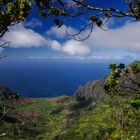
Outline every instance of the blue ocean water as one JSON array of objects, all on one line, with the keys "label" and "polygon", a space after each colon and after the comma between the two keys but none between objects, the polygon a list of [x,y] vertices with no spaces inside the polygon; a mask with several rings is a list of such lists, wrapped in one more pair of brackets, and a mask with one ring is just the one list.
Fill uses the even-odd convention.
[{"label": "blue ocean water", "polygon": [[101,78],[109,73],[108,66],[109,62],[86,62],[78,61],[74,62],[70,61],[59,61],[37,60],[1,60],[0,63],[0,85],[2,86],[6,86],[10,88],[15,91],[19,92],[23,97],[51,97],[63,95],[73,95],[76,89],[81,85],[85,84],[87,81],[92,80],[96,80]]}]

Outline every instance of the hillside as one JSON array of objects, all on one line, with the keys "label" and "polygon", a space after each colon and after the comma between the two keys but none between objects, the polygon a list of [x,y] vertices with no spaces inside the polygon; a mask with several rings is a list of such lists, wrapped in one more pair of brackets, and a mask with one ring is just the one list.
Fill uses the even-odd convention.
[{"label": "hillside", "polygon": [[[74,96],[64,96],[52,98],[23,99],[21,98],[17,100],[11,100],[12,91],[2,87],[0,91],[1,107],[2,112],[2,102],[6,106],[10,105],[12,107],[9,111],[0,121],[0,139],[3,140],[67,140],[140,140],[140,98],[139,87],[137,84],[131,83],[130,77],[126,77],[129,79],[123,78],[119,78],[120,83],[119,87],[126,85],[136,89],[135,91],[128,88],[120,88],[124,94],[120,95],[114,93],[114,95],[107,94],[103,88],[105,83],[105,78],[95,81],[91,81],[79,88],[76,92]],[[140,80],[140,72],[136,72],[135,77],[136,81]],[[134,62],[137,63],[140,67],[140,62]],[[9,101],[11,102],[9,105]]]},{"label": "hillside", "polygon": [[[96,80],[90,81],[84,85],[79,87],[76,91],[75,93],[75,97],[80,100],[81,99],[87,100],[91,99],[97,102],[99,101],[99,102],[103,100],[105,97],[105,92],[106,92],[104,88],[104,85],[105,87],[107,77],[105,77],[99,80]],[[127,93],[132,92],[133,92],[138,89],[139,89],[139,87],[138,83],[140,83],[140,61],[136,61],[134,62],[127,67],[129,67],[133,64],[137,64],[138,66],[139,71],[135,74],[134,75],[130,75],[127,77],[122,77],[118,79],[119,81],[119,86],[121,90],[127,92]],[[135,80],[132,80],[133,79]]]}]

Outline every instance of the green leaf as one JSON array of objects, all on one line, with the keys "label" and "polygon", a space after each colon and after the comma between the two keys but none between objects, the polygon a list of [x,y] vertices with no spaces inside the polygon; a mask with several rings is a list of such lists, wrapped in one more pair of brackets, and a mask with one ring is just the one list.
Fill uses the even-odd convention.
[{"label": "green leaf", "polygon": [[110,64],[109,67],[109,69],[111,69],[115,70],[116,66],[117,68],[116,64]]},{"label": "green leaf", "polygon": [[10,4],[7,4],[7,8],[6,6],[7,9],[7,12],[10,12],[12,9],[12,4],[8,3]]},{"label": "green leaf", "polygon": [[119,67],[120,69],[124,69],[125,67],[125,65],[121,63],[120,62]]},{"label": "green leaf", "polygon": [[98,17],[94,15],[90,17],[90,20],[94,23],[98,21],[100,19],[96,18]]},{"label": "green leaf", "polygon": [[98,20],[96,23],[97,26],[100,27],[101,27],[103,23],[102,22],[101,20]]},{"label": "green leaf", "polygon": [[62,22],[57,18],[54,19],[54,24],[59,27],[62,26]]}]

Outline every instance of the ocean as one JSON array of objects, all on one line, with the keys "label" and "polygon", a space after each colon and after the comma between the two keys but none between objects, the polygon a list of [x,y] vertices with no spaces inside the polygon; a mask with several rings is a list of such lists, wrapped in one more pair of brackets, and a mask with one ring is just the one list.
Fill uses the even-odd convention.
[{"label": "ocean", "polygon": [[0,60],[0,86],[5,86],[9,88],[13,91],[19,92],[21,96],[26,97],[36,98],[43,97],[52,97],[64,95],[69,95],[67,96],[73,95],[75,91],[79,86],[84,84],[90,80],[96,80],[101,78],[109,74],[109,71],[108,66],[110,62],[98,62],[72,61],[48,60],[28,59],[10,60],[4,59],[6,60]]}]

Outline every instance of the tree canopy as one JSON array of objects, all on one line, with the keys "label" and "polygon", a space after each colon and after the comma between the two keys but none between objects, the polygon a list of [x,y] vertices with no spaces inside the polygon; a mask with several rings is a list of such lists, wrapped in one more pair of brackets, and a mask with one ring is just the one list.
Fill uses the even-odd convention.
[{"label": "tree canopy", "polygon": [[0,0],[0,37],[2,37],[8,29],[9,26],[14,25],[20,22],[23,22],[25,18],[26,18],[30,11],[31,7],[31,2],[30,2],[27,0]]}]

